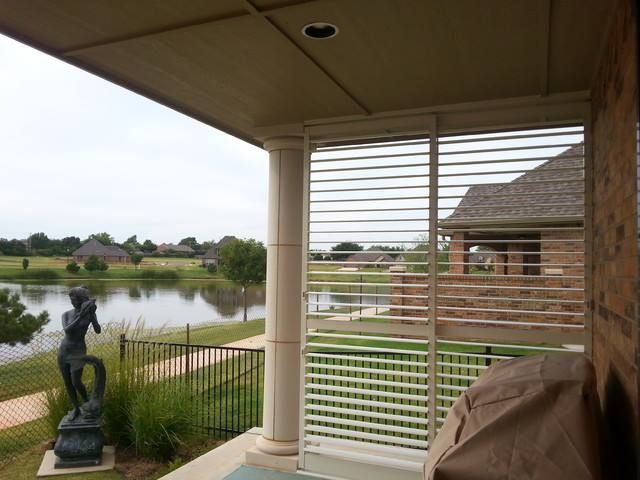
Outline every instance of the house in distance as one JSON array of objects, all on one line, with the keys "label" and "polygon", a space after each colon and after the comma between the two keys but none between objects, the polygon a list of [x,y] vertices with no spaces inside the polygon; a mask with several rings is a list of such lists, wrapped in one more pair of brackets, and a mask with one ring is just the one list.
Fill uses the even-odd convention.
[{"label": "house in distance", "polygon": [[239,239],[232,235],[227,235],[215,244],[206,252],[202,258],[202,266],[206,267],[210,265],[215,265],[217,268],[219,265],[219,253],[221,248],[230,243]]},{"label": "house in distance", "polygon": [[130,255],[118,246],[106,246],[92,238],[72,253],[74,261],[79,263],[84,262],[94,255],[108,263],[130,263]]}]

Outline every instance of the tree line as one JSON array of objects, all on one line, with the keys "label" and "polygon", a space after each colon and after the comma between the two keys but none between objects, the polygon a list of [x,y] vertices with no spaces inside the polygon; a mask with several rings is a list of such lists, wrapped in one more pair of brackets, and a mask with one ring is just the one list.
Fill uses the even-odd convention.
[{"label": "tree line", "polygon": [[[107,246],[118,246],[130,254],[140,253],[151,254],[157,250],[158,245],[149,239],[139,242],[136,235],[129,236],[123,243],[116,242],[113,236],[107,232],[101,232],[93,234],[83,240],[76,236],[71,236],[60,239],[50,238],[43,231],[31,235],[25,240],[0,238],[0,253],[9,256],[28,256],[32,255],[49,256],[69,256],[78,248],[89,240],[94,239]],[[203,254],[214,245],[214,241],[206,241],[199,243],[195,237],[189,236],[180,240],[179,245],[187,245],[193,249],[193,255]]]}]

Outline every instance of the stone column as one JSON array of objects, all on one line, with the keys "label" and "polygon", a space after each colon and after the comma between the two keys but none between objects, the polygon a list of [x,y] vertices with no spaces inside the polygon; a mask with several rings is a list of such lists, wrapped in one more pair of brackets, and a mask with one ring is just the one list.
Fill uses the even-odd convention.
[{"label": "stone column", "polygon": [[267,140],[263,146],[269,153],[268,237],[267,244],[266,341],[264,391],[263,435],[257,439],[256,445],[261,452],[273,455],[293,455],[298,453],[299,419],[299,384],[301,353],[300,347],[302,287],[301,277],[302,261],[303,185],[304,166],[302,137],[280,137]]}]

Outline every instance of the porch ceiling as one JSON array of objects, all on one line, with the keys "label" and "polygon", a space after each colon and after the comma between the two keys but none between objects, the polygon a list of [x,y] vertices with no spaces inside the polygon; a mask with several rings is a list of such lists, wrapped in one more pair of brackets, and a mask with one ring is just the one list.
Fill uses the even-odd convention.
[{"label": "porch ceiling", "polygon": [[[367,114],[456,103],[589,90],[611,4],[605,0],[458,0],[452,3],[435,0],[193,0],[177,3],[171,0],[56,0],[3,0],[0,4],[0,32],[255,144],[260,127],[293,124],[309,120]],[[341,31],[334,39],[319,41],[303,37],[301,27],[316,20],[335,23]]]}]

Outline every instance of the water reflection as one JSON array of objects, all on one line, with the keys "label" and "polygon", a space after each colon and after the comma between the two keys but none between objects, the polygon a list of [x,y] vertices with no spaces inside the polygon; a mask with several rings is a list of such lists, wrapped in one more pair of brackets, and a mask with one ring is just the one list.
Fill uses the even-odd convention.
[{"label": "water reflection", "polygon": [[[126,321],[134,322],[141,317],[147,327],[178,326],[216,321],[242,320],[243,304],[241,288],[226,282],[212,282],[181,280],[177,281],[150,281],[132,280],[128,281],[82,281],[23,283],[0,283],[0,288],[7,288],[20,294],[22,301],[32,313],[46,310],[50,313],[51,321],[44,331],[60,330],[60,315],[70,308],[68,292],[72,286],[86,285],[99,305],[98,313],[102,323]],[[335,291],[326,290],[309,294],[309,311],[327,310],[332,303],[375,305],[385,305],[389,302],[387,288],[372,286],[362,291],[343,288]],[[265,318],[265,286],[249,288],[247,295],[248,319]]]},{"label": "water reflection", "polygon": [[[73,286],[84,285],[88,287],[92,297],[97,299],[101,323],[128,321],[134,322],[139,318],[143,318],[147,327],[176,326],[215,321],[241,320],[243,313],[242,293],[241,288],[225,282],[169,281],[71,281],[67,282],[33,283],[0,283],[0,288],[7,288],[20,294],[22,301],[31,312],[46,310],[50,312],[51,322],[46,326],[45,331],[60,330],[60,315],[69,308],[68,290]],[[264,318],[265,310],[265,287],[249,288],[247,296],[248,312],[248,319]]]}]

